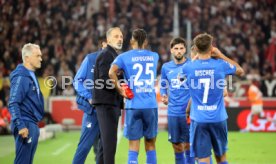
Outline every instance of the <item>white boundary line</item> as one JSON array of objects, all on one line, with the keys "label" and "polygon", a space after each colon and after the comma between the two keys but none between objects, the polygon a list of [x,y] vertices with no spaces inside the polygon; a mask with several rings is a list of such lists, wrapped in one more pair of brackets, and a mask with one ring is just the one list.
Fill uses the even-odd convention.
[{"label": "white boundary line", "polygon": [[52,153],[52,155],[56,156],[60,154],[65,150],[73,144],[70,143],[68,143],[66,144]]}]

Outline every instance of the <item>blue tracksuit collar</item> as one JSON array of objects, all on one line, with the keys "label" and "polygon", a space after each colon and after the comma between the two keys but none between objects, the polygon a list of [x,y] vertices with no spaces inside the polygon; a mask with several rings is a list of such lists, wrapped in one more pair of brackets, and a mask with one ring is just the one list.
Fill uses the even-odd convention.
[{"label": "blue tracksuit collar", "polygon": [[[30,73],[30,70],[26,68],[23,64],[19,64],[14,71],[13,70],[10,76],[10,80],[12,81],[12,79],[18,76],[24,76],[29,78],[35,83],[37,83],[36,86],[39,89],[39,86],[38,81],[34,81],[37,80],[33,78]],[[40,95],[41,94],[39,90],[39,94],[38,96],[40,96]]]},{"label": "blue tracksuit collar", "polygon": [[30,70],[27,69],[23,64],[19,64],[14,71],[13,70],[10,76],[12,81],[12,77],[13,78],[19,75],[22,76],[24,76],[32,78],[29,72]]}]

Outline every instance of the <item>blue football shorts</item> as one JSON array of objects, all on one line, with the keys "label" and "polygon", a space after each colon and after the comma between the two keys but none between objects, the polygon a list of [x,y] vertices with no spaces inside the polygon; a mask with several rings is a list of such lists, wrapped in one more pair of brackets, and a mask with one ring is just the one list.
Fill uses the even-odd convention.
[{"label": "blue football shorts", "polygon": [[186,117],[184,116],[168,116],[168,140],[172,143],[189,143],[189,126],[186,121]]},{"label": "blue football shorts", "polygon": [[158,113],[156,108],[154,109],[126,109],[126,117],[124,127],[124,135],[127,139],[132,140],[138,140],[144,137],[147,139],[151,139],[156,137],[157,136],[158,128]]},{"label": "blue football shorts", "polygon": [[227,150],[228,139],[227,134],[228,136],[227,122],[226,120],[221,122],[207,123],[202,123],[196,122],[192,120],[191,122],[190,129],[190,144],[191,156],[199,158],[202,158],[209,157],[211,154],[212,147],[216,156],[222,156]]}]

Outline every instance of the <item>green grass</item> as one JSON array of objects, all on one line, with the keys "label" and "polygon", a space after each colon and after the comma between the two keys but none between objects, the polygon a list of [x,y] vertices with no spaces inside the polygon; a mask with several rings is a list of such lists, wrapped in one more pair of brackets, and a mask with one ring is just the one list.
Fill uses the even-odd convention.
[{"label": "green grass", "polygon": [[[229,132],[229,144],[228,159],[229,163],[234,164],[276,164],[276,133],[247,133]],[[68,133],[59,133],[55,139],[51,139],[39,143],[36,154],[35,155],[34,164],[71,164],[79,138],[80,132],[70,132]],[[167,140],[167,132],[160,132],[157,139],[157,152],[158,164],[174,164],[174,156],[172,148],[170,144]],[[14,142],[12,136],[0,136],[0,164],[12,164],[14,157]],[[124,138],[122,138],[119,143],[116,156],[116,164],[126,164],[128,151],[128,141]],[[144,164],[146,159],[143,141],[140,146],[141,146],[139,156],[139,163]],[[86,163],[94,163],[94,155],[92,150],[87,158]]]}]

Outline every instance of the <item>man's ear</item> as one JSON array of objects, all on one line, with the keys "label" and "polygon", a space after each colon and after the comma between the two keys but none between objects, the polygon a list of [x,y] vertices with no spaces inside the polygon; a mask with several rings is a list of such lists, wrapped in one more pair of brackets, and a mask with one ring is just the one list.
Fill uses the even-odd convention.
[{"label": "man's ear", "polygon": [[210,52],[213,53],[214,47],[212,44],[210,47]]},{"label": "man's ear", "polygon": [[29,56],[25,56],[24,59],[25,63],[26,62],[29,60]]},{"label": "man's ear", "polygon": [[144,47],[146,48],[148,45],[148,40],[147,38],[144,42]]},{"label": "man's ear", "polygon": [[130,44],[132,48],[133,47],[135,43],[135,41],[132,37],[130,40]]},{"label": "man's ear", "polygon": [[198,51],[198,49],[196,45],[193,46],[193,47],[195,51]]},{"label": "man's ear", "polygon": [[109,44],[110,42],[110,37],[107,37],[106,39],[106,43]]}]

